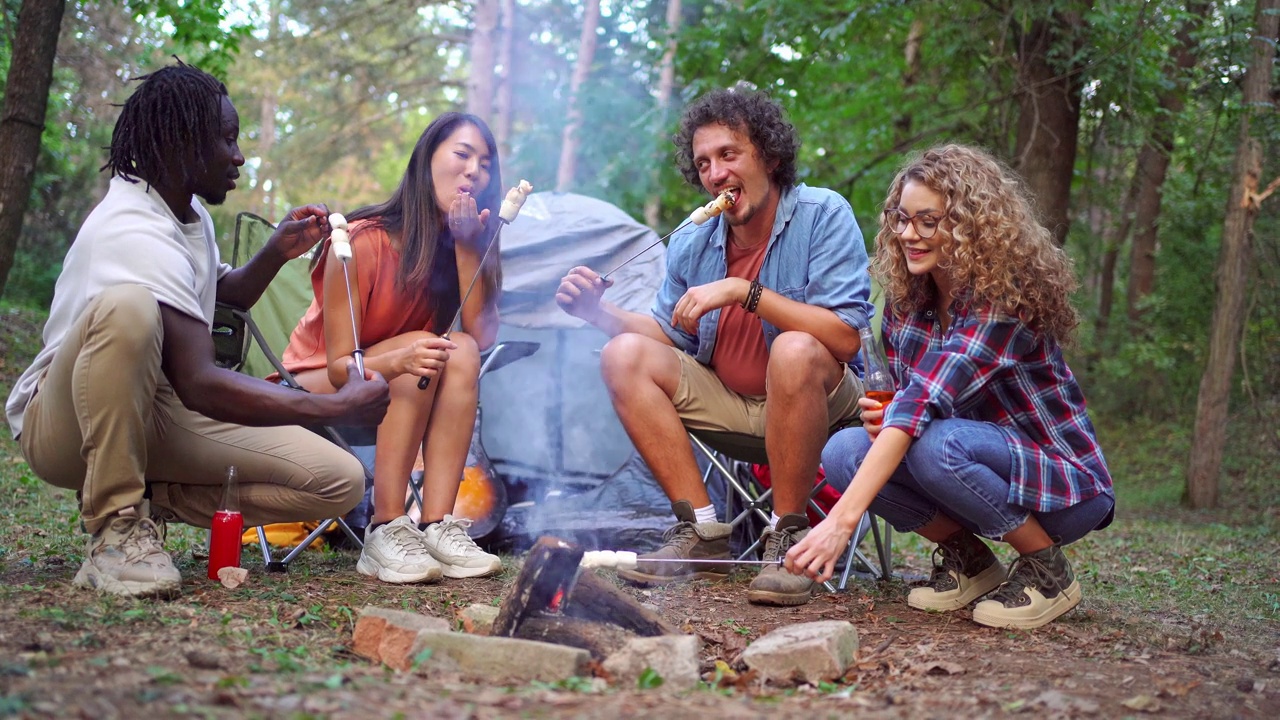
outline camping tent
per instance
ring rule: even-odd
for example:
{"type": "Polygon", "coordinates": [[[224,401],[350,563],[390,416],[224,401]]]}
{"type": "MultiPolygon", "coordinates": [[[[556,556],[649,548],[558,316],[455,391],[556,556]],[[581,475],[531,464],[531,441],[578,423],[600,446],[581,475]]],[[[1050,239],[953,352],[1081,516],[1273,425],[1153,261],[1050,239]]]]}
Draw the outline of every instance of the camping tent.
{"type": "MultiPolygon", "coordinates": [[[[537,341],[541,347],[535,354],[485,376],[481,384],[482,442],[515,503],[503,524],[503,533],[516,547],[541,534],[557,534],[592,546],[651,547],[660,530],[671,524],[669,504],[632,445],[613,410],[599,371],[600,350],[608,339],[603,333],[562,311],[553,301],[557,285],[571,268],[581,264],[603,273],[658,241],[658,236],[614,205],[590,197],[565,193],[535,193],[529,197],[516,221],[502,232],[501,253],[504,274],[499,340],[537,341]]],[[[647,313],[665,274],[665,248],[658,244],[615,273],[605,298],[625,310],[647,313]]]]}

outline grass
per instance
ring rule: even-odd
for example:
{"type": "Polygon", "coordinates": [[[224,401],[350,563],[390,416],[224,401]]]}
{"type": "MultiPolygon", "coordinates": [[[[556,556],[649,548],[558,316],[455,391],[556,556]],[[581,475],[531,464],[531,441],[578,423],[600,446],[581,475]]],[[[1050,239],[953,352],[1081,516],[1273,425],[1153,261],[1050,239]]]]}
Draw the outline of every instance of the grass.
{"type": "MultiPolygon", "coordinates": [[[[0,678],[55,677],[78,663],[81,671],[116,672],[117,648],[144,641],[160,648],[129,680],[140,705],[162,700],[177,713],[229,717],[217,704],[270,695],[310,698],[317,705],[279,714],[318,715],[351,693],[364,697],[413,682],[357,659],[347,646],[359,609],[372,604],[453,619],[455,610],[474,602],[495,603],[494,590],[445,585],[412,592],[359,580],[353,574],[353,552],[310,552],[285,575],[268,575],[251,547],[244,554],[253,581],[232,591],[204,582],[184,586],[184,596],[172,602],[152,602],[81,593],[65,596],[85,547],[73,495],[36,479],[6,431],[0,437],[0,595],[7,658],[0,652],[0,678]],[[192,657],[193,647],[215,654],[214,671],[200,670],[192,657]]],[[[1251,410],[1234,419],[1218,510],[1191,512],[1180,504],[1191,431],[1180,420],[1094,418],[1116,482],[1118,513],[1115,524],[1067,549],[1085,591],[1086,603],[1061,624],[1064,632],[1088,632],[1105,639],[1098,647],[1119,657],[1169,652],[1217,658],[1228,648],[1273,648],[1280,626],[1280,510],[1277,506],[1275,468],[1280,466],[1280,437],[1251,410]]],[[[0,308],[0,392],[4,393],[38,348],[39,315],[0,308]]],[[[685,588],[656,588],[646,597],[680,616],[703,615],[701,630],[740,636],[743,644],[769,628],[772,616],[727,617],[698,605],[685,588]]],[[[901,604],[902,583],[862,584],[841,603],[885,606],[883,621],[895,632],[918,632],[920,617],[901,604]]],[[[171,525],[168,546],[185,578],[203,575],[204,565],[190,551],[203,545],[204,531],[171,525]]],[[[894,535],[894,560],[900,573],[927,573],[932,547],[916,536],[894,535]]],[[[517,698],[538,698],[548,692],[590,694],[603,692],[602,681],[575,680],[513,689],[517,698]]],[[[0,717],[32,711],[50,715],[46,699],[6,693],[0,681],[0,717]]],[[[856,685],[836,683],[818,687],[815,696],[848,695],[856,685]]],[[[771,703],[795,693],[755,694],[755,700],[771,703]]],[[[743,691],[712,685],[707,690],[718,697],[743,691]]],[[[515,558],[504,558],[506,583],[514,576],[515,558]]],[[[1019,646],[1027,635],[1008,632],[1010,646],[1019,646]]],[[[653,675],[639,682],[639,689],[662,684],[653,675]]],[[[996,551],[1011,560],[1007,546],[996,551]]]]}

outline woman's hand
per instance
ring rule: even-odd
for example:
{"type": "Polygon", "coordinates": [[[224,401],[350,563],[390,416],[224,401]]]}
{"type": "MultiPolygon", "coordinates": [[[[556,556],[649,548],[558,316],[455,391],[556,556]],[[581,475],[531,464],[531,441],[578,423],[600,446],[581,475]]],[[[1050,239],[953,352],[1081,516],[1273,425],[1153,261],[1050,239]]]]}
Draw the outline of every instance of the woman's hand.
{"type": "Polygon", "coordinates": [[[857,401],[861,410],[860,417],[863,427],[872,441],[876,439],[882,428],[884,409],[884,404],[866,397],[862,397],[857,401]]]}
{"type": "MultiPolygon", "coordinates": [[[[448,223],[450,231],[455,243],[469,247],[475,248],[477,239],[483,236],[489,214],[488,208],[478,212],[474,197],[467,193],[459,193],[451,204],[448,214],[448,223]]],[[[477,249],[483,250],[483,247],[477,249]]]]}
{"type": "Polygon", "coordinates": [[[449,358],[449,352],[458,346],[446,338],[434,337],[416,341],[399,351],[393,365],[396,375],[409,374],[421,377],[434,378],[443,370],[449,358]]]}
{"type": "Polygon", "coordinates": [[[836,563],[846,548],[852,535],[852,530],[846,530],[841,527],[837,517],[833,514],[822,521],[808,532],[803,539],[791,547],[785,558],[784,567],[793,574],[806,576],[818,582],[824,582],[833,576],[836,563]]]}

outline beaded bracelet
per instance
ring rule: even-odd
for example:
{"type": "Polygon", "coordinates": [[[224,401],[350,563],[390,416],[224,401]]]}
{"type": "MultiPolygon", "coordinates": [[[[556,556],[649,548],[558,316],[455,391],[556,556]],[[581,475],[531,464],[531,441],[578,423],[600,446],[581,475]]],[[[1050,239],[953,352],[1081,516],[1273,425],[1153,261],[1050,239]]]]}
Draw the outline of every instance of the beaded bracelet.
{"type": "Polygon", "coordinates": [[[748,293],[747,297],[744,301],[743,308],[751,313],[755,313],[764,288],[757,280],[753,280],[748,293]]]}

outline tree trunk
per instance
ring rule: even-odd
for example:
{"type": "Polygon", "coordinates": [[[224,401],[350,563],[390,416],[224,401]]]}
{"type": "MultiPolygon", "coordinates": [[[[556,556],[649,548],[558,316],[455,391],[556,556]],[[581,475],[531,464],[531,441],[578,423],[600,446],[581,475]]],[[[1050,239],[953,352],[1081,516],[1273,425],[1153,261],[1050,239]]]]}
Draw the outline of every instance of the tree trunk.
{"type": "MultiPolygon", "coordinates": [[[[920,51],[924,30],[924,20],[918,16],[911,21],[904,52],[905,67],[901,82],[903,97],[910,97],[917,82],[920,68],[920,51]]],[[[905,111],[895,122],[896,134],[896,144],[901,145],[912,136],[913,116],[905,111]]]]}
{"type": "Polygon", "coordinates": [[[1165,68],[1166,84],[1158,99],[1159,109],[1153,119],[1150,134],[1140,151],[1132,186],[1137,195],[1133,223],[1135,231],[1131,247],[1127,310],[1130,321],[1137,321],[1141,313],[1139,307],[1142,300],[1153,292],[1155,283],[1158,222],[1163,190],[1174,142],[1174,125],[1183,109],[1187,82],[1185,72],[1195,66],[1195,41],[1190,37],[1208,13],[1208,2],[1194,2],[1187,5],[1188,16],[1176,33],[1177,42],[1171,52],[1173,61],[1165,68]]]}
{"type": "Polygon", "coordinates": [[[474,7],[474,19],[475,27],[470,38],[470,71],[468,83],[467,111],[489,122],[492,116],[494,96],[495,52],[494,37],[499,15],[498,0],[476,0],[474,7]]]}
{"type": "Polygon", "coordinates": [[[1215,273],[1216,297],[1211,323],[1209,357],[1200,385],[1187,479],[1186,499],[1193,509],[1210,508],[1216,506],[1221,462],[1226,442],[1229,402],[1238,346],[1245,322],[1244,314],[1251,251],[1250,238],[1259,205],[1251,193],[1256,191],[1261,177],[1262,155],[1261,143],[1250,135],[1253,115],[1272,110],[1271,75],[1280,23],[1280,0],[1257,0],[1253,59],[1243,82],[1241,121],[1237,154],[1233,168],[1233,178],[1224,223],[1221,248],[1215,273]]]}
{"type": "Polygon", "coordinates": [[[0,112],[0,295],[2,295],[13,263],[34,181],[34,172],[40,150],[61,22],[66,0],[25,0],[19,9],[6,84],[3,108],[0,112]]]}
{"type": "MultiPolygon", "coordinates": [[[[668,35],[664,54],[661,60],[656,102],[656,125],[661,136],[666,130],[671,95],[674,87],[675,58],[677,50],[677,34],[680,27],[682,15],[682,0],[668,0],[666,12],[666,30],[668,35]]],[[[661,158],[655,158],[654,168],[651,174],[651,181],[654,189],[646,201],[644,209],[645,223],[657,232],[661,213],[661,192],[659,185],[661,158]]]]}
{"type": "Polygon", "coordinates": [[[495,125],[494,130],[499,147],[499,157],[505,160],[509,158],[511,150],[510,140],[513,116],[513,81],[512,62],[514,39],[515,13],[515,0],[500,0],[501,19],[499,32],[498,55],[499,74],[495,102],[495,125]]]}
{"type": "MultiPolygon", "coordinates": [[[[267,186],[271,178],[272,165],[271,155],[276,139],[276,115],[278,107],[278,96],[275,82],[269,78],[263,85],[263,94],[260,106],[260,123],[257,146],[255,153],[260,160],[255,172],[255,181],[249,205],[251,211],[265,218],[273,218],[272,203],[267,186]]],[[[272,38],[280,38],[275,26],[280,17],[279,8],[279,0],[273,0],[267,4],[267,12],[263,23],[266,33],[262,44],[270,50],[272,38]]]]}
{"type": "Polygon", "coordinates": [[[600,0],[585,0],[584,17],[577,60],[571,80],[566,123],[563,133],[561,154],[557,178],[556,191],[568,192],[574,183],[576,172],[576,158],[579,145],[579,132],[581,128],[583,114],[581,110],[581,89],[589,76],[594,57],[600,13],[600,0]]]}
{"type": "MultiPolygon", "coordinates": [[[[1078,138],[1082,70],[1079,59],[1069,65],[1057,67],[1050,57],[1056,43],[1070,43],[1071,49],[1065,56],[1077,59],[1085,37],[1085,24],[1079,11],[1054,9],[1047,16],[1034,19],[1023,33],[1019,28],[1017,40],[1019,118],[1017,124],[1014,168],[1022,175],[1036,200],[1044,223],[1053,232],[1055,240],[1060,246],[1064,243],[1070,224],[1070,196],[1078,138]]],[[[1092,0],[1082,3],[1086,9],[1092,6],[1092,0]]]]}

